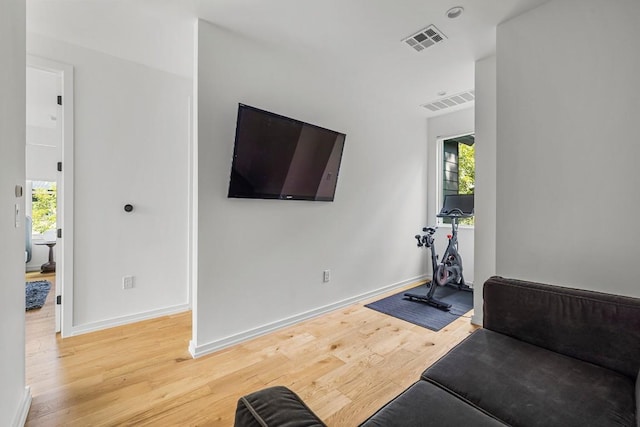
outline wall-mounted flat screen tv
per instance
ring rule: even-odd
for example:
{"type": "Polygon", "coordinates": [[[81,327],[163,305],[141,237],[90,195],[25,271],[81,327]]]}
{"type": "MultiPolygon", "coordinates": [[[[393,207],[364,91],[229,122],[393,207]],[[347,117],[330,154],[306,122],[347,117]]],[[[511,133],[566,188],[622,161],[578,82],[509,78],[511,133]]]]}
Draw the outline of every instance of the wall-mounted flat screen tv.
{"type": "Polygon", "coordinates": [[[239,103],[234,150],[228,197],[237,198],[326,201],[333,201],[345,139],[345,134],[266,111],[239,103]]]}

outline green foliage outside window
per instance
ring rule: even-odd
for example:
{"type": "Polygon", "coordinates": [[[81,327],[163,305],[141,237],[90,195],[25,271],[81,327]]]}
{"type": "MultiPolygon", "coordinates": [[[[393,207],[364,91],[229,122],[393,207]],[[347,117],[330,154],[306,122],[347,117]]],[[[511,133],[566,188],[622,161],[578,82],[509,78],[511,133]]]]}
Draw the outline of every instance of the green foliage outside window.
{"type": "Polygon", "coordinates": [[[459,146],[458,168],[459,168],[459,183],[458,194],[470,194],[474,193],[475,179],[475,145],[468,145],[460,143],[459,146]]]}
{"type": "Polygon", "coordinates": [[[45,232],[56,228],[56,210],[57,206],[56,201],[56,185],[54,182],[49,189],[45,188],[35,188],[32,192],[32,223],[33,231],[42,234],[45,232]]]}
{"type": "MultiPolygon", "coordinates": [[[[459,152],[458,163],[459,172],[458,179],[459,181],[458,194],[473,194],[475,185],[475,145],[467,145],[463,143],[459,143],[459,152]]],[[[466,218],[460,219],[459,224],[470,225],[474,225],[474,217],[466,218]]]]}

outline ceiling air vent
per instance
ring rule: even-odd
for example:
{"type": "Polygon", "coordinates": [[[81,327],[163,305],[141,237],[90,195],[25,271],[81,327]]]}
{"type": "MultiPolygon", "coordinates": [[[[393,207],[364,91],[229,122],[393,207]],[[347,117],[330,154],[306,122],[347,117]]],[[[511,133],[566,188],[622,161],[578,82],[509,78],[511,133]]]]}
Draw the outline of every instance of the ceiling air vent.
{"type": "Polygon", "coordinates": [[[470,102],[475,100],[475,90],[470,90],[468,91],[449,96],[441,98],[432,102],[422,105],[422,107],[426,108],[432,111],[438,111],[470,102]]]}
{"type": "Polygon", "coordinates": [[[421,51],[425,49],[443,41],[446,37],[443,33],[438,30],[434,25],[430,25],[424,29],[410,36],[402,41],[408,45],[412,48],[417,51],[421,51]]]}

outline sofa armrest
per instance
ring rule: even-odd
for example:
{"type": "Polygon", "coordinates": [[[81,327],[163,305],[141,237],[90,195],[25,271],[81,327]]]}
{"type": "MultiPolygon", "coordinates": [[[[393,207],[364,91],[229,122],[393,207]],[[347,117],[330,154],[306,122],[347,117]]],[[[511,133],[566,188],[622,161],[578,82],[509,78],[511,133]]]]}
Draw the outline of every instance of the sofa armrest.
{"type": "Polygon", "coordinates": [[[640,299],[596,292],[543,284],[499,277],[491,277],[484,285],[484,328],[489,329],[556,352],[601,366],[635,379],[640,368],[640,299]]]}
{"type": "Polygon", "coordinates": [[[239,427],[327,427],[294,392],[283,386],[275,386],[258,391],[242,397],[238,400],[234,426],[239,427]]]}

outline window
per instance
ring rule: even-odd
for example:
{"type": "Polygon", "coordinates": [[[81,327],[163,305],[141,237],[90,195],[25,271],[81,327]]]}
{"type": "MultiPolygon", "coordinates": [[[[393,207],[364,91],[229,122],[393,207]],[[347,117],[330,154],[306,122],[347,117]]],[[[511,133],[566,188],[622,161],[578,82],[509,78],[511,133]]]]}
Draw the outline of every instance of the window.
{"type": "Polygon", "coordinates": [[[43,234],[47,231],[56,229],[56,211],[57,205],[56,200],[57,194],[55,182],[37,181],[31,182],[32,188],[31,198],[32,204],[31,208],[32,228],[34,234],[43,234]]]}
{"type": "MultiPolygon", "coordinates": [[[[445,195],[454,194],[473,194],[475,185],[475,135],[469,134],[443,140],[440,146],[441,170],[441,183],[439,191],[439,195],[438,206],[441,207],[445,195]]],[[[474,225],[474,218],[460,219],[459,224],[474,225]]],[[[450,219],[443,219],[443,223],[450,223],[450,219]]]]}

